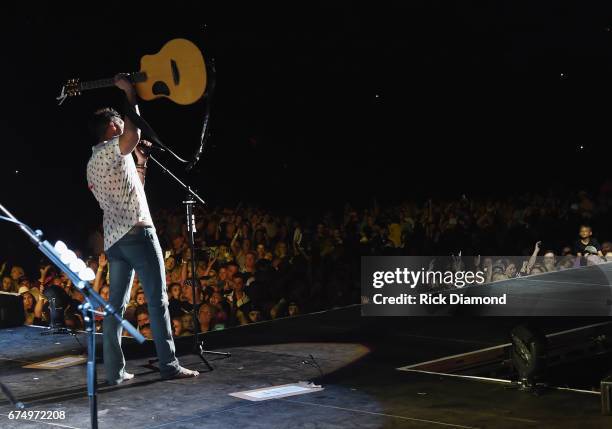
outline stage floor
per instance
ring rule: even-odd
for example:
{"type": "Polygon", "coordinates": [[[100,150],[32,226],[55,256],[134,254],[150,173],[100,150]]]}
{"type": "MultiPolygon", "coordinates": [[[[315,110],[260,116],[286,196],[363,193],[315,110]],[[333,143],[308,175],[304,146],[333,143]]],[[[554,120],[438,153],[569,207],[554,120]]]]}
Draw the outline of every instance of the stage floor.
{"type": "MultiPolygon", "coordinates": [[[[215,370],[209,373],[196,355],[183,354],[180,358],[184,366],[203,371],[199,378],[179,381],[160,381],[156,372],[147,366],[152,349],[127,342],[128,370],[136,374],[135,379],[119,386],[105,386],[102,364],[98,364],[99,386],[99,420],[101,428],[362,428],[400,427],[419,428],[610,428],[612,417],[601,416],[599,394],[569,390],[550,390],[538,397],[508,388],[505,384],[399,371],[399,367],[507,342],[507,331],[517,320],[497,318],[487,319],[487,330],[482,329],[483,319],[461,320],[434,318],[361,318],[359,305],[322,313],[215,332],[205,336],[208,346],[233,353],[230,359],[210,357],[215,370]],[[297,396],[254,402],[233,397],[229,393],[310,380],[322,385],[324,390],[297,396]],[[323,374],[313,365],[303,362],[312,360],[314,356],[323,374]]],[[[0,378],[30,410],[62,410],[66,412],[65,420],[33,421],[11,421],[8,416],[12,408],[6,399],[0,396],[0,428],[89,428],[89,411],[85,385],[85,364],[56,370],[26,369],[24,365],[67,354],[78,354],[84,351],[73,336],[40,336],[40,328],[23,327],[0,330],[0,378]]],[[[593,322],[567,319],[545,321],[544,328],[550,332],[593,322]]],[[[182,342],[180,349],[189,349],[189,343],[182,342]]],[[[79,336],[80,343],[85,344],[85,336],[79,336]]]]}

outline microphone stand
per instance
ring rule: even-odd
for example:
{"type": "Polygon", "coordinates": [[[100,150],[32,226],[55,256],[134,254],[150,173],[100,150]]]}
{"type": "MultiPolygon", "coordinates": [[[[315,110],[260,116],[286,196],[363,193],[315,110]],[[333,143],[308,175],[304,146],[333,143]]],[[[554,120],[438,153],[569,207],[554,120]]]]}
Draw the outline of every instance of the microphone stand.
{"type": "Polygon", "coordinates": [[[14,396],[10,390],[5,384],[0,381],[0,389],[15,408],[21,410],[25,409],[25,404],[17,400],[14,396]]]}
{"type": "Polygon", "coordinates": [[[98,429],[97,402],[97,391],[95,321],[96,314],[115,317],[120,323],[139,343],[143,343],[145,339],[130,322],[122,318],[112,305],[104,300],[93,288],[89,282],[81,279],[62,259],[58,251],[46,240],[42,241],[43,232],[39,230],[34,231],[28,226],[14,217],[5,207],[0,204],[0,210],[7,216],[0,216],[0,220],[4,220],[18,225],[38,249],[54,264],[71,279],[73,283],[85,297],[86,302],[78,306],[82,313],[88,339],[87,378],[87,385],[90,413],[90,423],[92,429],[98,429]],[[102,307],[102,312],[95,310],[102,307]]]}
{"type": "MultiPolygon", "coordinates": [[[[186,197],[183,203],[185,207],[188,235],[188,240],[191,252],[191,285],[193,302],[192,311],[192,315],[194,326],[194,341],[192,353],[198,355],[210,371],[214,369],[207,360],[205,354],[211,354],[226,357],[231,357],[231,353],[205,350],[204,345],[204,341],[199,339],[200,332],[199,317],[198,319],[200,304],[197,299],[198,295],[196,285],[199,285],[199,280],[197,274],[197,259],[195,248],[195,242],[196,224],[194,210],[193,210],[198,201],[205,206],[205,201],[189,186],[182,181],[174,174],[153,156],[148,157],[163,170],[162,171],[172,177],[186,193],[186,197]]],[[[157,361],[152,359],[151,363],[157,361]]]]}
{"type": "MultiPolygon", "coordinates": [[[[57,301],[55,297],[50,297],[52,298],[48,299],[49,303],[50,314],[51,316],[49,322],[49,329],[44,331],[40,332],[39,336],[60,335],[69,335],[75,337],[77,336],[77,331],[74,329],[67,328],[64,326],[58,326],[55,324],[56,320],[54,319],[53,315],[57,314],[58,309],[57,306],[57,301]]],[[[63,312],[64,309],[62,305],[60,308],[63,312]]]]}

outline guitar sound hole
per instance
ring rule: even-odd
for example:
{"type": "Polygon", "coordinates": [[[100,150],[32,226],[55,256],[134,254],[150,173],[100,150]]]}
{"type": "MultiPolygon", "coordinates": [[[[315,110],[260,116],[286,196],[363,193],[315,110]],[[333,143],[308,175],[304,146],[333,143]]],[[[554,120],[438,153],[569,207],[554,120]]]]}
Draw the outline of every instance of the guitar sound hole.
{"type": "Polygon", "coordinates": [[[164,95],[168,96],[170,95],[170,91],[167,85],[162,81],[156,81],[152,87],[153,93],[156,95],[164,95]]]}

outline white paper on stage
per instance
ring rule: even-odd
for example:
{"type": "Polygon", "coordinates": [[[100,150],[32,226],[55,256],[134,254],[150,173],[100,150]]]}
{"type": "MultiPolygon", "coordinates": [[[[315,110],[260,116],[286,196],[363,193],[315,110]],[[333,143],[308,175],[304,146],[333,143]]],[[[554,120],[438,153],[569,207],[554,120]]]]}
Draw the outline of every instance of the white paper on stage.
{"type": "Polygon", "coordinates": [[[297,383],[266,387],[247,391],[231,393],[228,395],[252,401],[260,401],[280,398],[297,395],[316,392],[323,390],[323,387],[303,382],[297,383]]]}

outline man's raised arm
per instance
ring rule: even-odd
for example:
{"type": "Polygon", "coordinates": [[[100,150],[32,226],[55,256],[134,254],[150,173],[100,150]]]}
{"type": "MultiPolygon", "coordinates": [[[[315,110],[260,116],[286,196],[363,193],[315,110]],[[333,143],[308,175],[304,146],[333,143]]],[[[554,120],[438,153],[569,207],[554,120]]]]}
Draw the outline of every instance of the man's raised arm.
{"type": "MultiPolygon", "coordinates": [[[[122,154],[127,155],[131,153],[140,141],[140,130],[126,115],[124,122],[124,128],[123,133],[119,138],[119,146],[122,154]]],[[[125,92],[128,102],[134,109],[137,114],[140,114],[137,104],[137,95],[133,85],[124,75],[120,74],[115,76],[115,85],[125,92]]]]}

